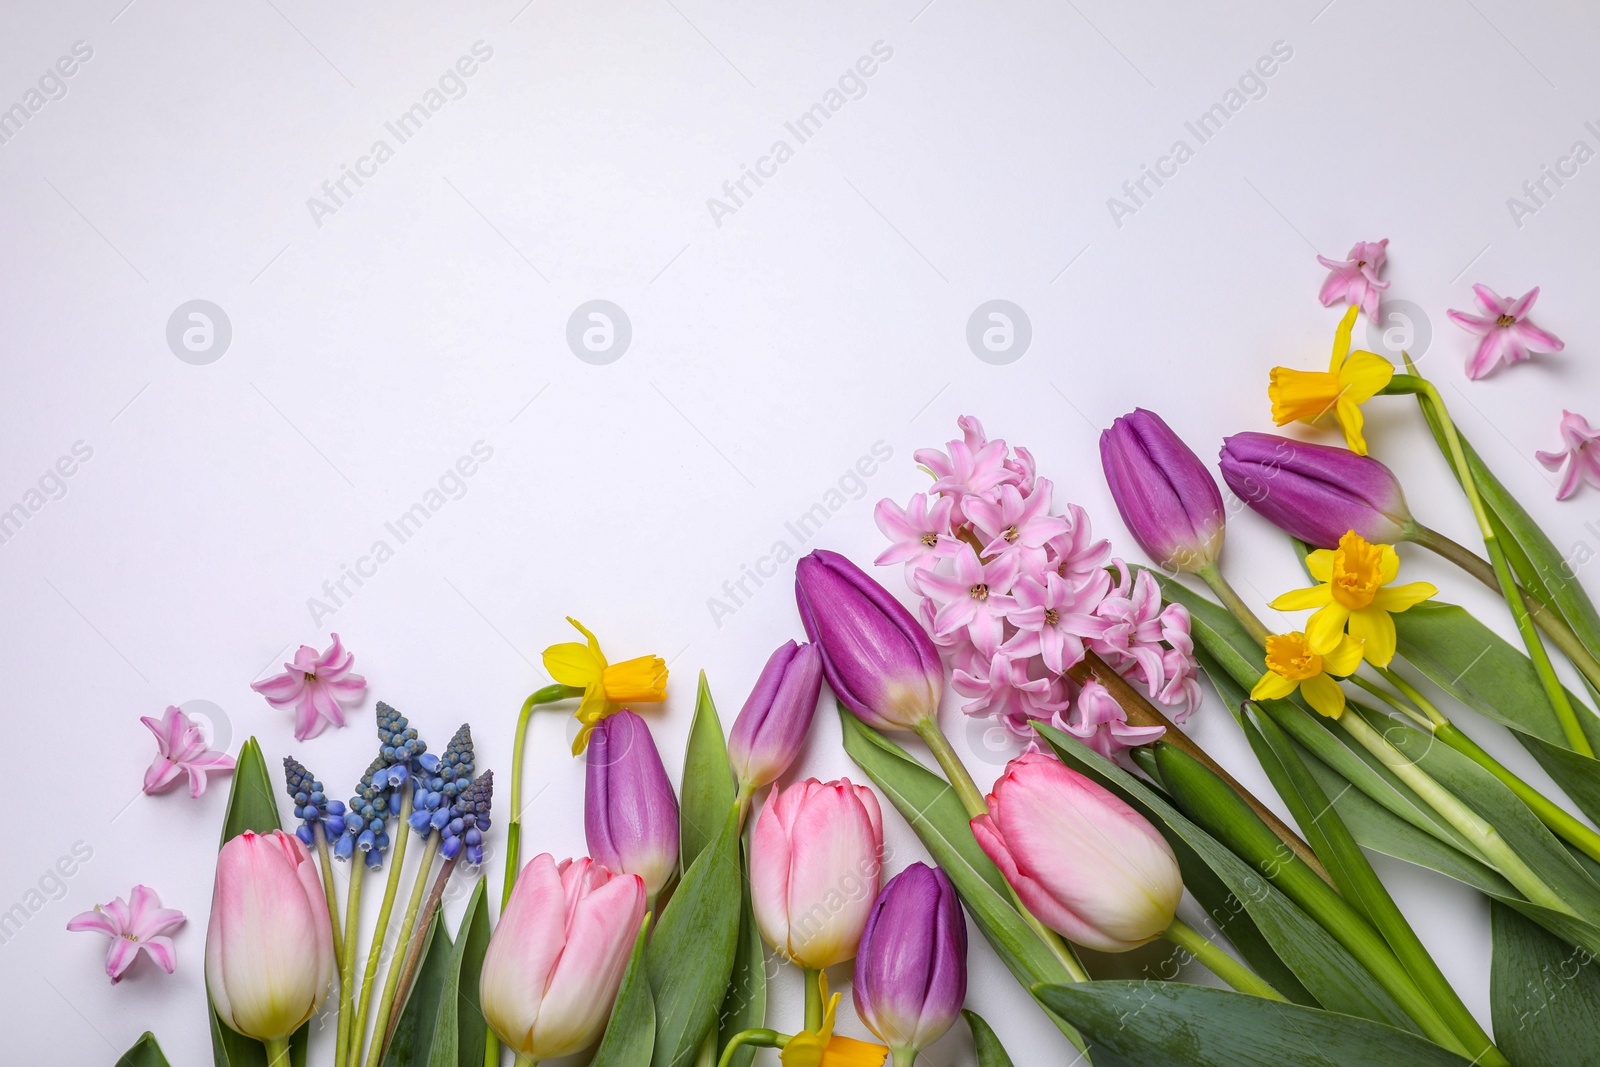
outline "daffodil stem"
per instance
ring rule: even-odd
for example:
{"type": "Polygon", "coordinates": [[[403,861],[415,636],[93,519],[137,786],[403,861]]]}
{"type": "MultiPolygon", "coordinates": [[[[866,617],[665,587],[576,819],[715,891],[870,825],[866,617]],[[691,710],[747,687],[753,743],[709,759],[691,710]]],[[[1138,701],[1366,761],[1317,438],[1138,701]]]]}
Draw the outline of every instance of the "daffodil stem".
{"type": "Polygon", "coordinates": [[[349,1033],[353,1024],[354,1000],[355,960],[359,930],[360,898],[366,869],[360,853],[353,853],[351,860],[350,885],[347,893],[344,943],[348,949],[342,959],[340,979],[338,1024],[336,1030],[335,1067],[346,1067],[349,1058],[348,1053],[349,1033]]]}
{"type": "Polygon", "coordinates": [[[1442,716],[1436,720],[1421,714],[1403,701],[1369,679],[1356,675],[1350,675],[1348,680],[1375,696],[1404,715],[1419,727],[1432,733],[1444,720],[1442,716]]]}
{"type": "Polygon", "coordinates": [[[1161,936],[1194,956],[1216,975],[1237,991],[1284,1002],[1285,997],[1236,959],[1179,919],[1175,918],[1161,936]]]}
{"type": "MultiPolygon", "coordinates": [[[[405,912],[400,924],[397,942],[374,1020],[372,1039],[366,1062],[367,1067],[375,1067],[379,1064],[386,1040],[390,1015],[393,1009],[404,960],[408,953],[415,929],[420,906],[440,843],[441,833],[430,831],[405,912]]],[[[402,835],[411,829],[402,822],[400,829],[402,835]]]]}
{"type": "Polygon", "coordinates": [[[312,823],[312,827],[329,915],[336,968],[342,969],[344,953],[342,933],[334,879],[334,873],[323,823],[319,820],[312,823]]]}
{"type": "Polygon", "coordinates": [[[1479,490],[1456,428],[1436,387],[1426,379],[1413,375],[1417,379],[1420,395],[1431,408],[1447,444],[1449,457],[1475,516],[1498,584],[1571,750],[1593,758],[1594,751],[1582,729],[1563,685],[1555,673],[1547,651],[1522,597],[1479,490]]]}
{"type": "Polygon", "coordinates": [[[824,1008],[820,982],[820,970],[807,967],[804,971],[805,995],[805,1028],[808,1032],[817,1033],[823,1024],[824,1008]]]}
{"type": "MultiPolygon", "coordinates": [[[[412,811],[412,792],[408,785],[404,787],[396,837],[389,857],[390,869],[383,898],[363,974],[359,1001],[349,1039],[349,1051],[347,1063],[352,1067],[359,1065],[371,1003],[371,996],[386,937],[388,923],[398,889],[403,861],[410,832],[407,822],[412,811]]],[[[352,862],[365,862],[358,853],[352,862]]]]}
{"type": "Polygon", "coordinates": [[[1257,642],[1264,647],[1271,633],[1243,600],[1223,575],[1218,565],[1213,562],[1202,567],[1195,572],[1211,589],[1228,611],[1232,614],[1257,642]]]}
{"type": "Polygon", "coordinates": [[[535,691],[524,702],[519,713],[514,740],[510,804],[511,820],[508,826],[506,865],[501,901],[503,911],[519,872],[520,839],[522,803],[522,773],[525,754],[525,741],[532,712],[536,706],[584,695],[581,688],[554,684],[535,691]]]}
{"type": "Polygon", "coordinates": [[[266,1049],[266,1060],[268,1067],[289,1067],[289,1041],[287,1037],[270,1039],[264,1042],[266,1049]]]}
{"type": "Polygon", "coordinates": [[[718,1062],[718,1067],[729,1067],[733,1061],[733,1055],[740,1047],[747,1046],[756,1047],[781,1048],[787,1044],[788,1038],[774,1030],[759,1028],[739,1032],[732,1036],[723,1050],[718,1062]]]}

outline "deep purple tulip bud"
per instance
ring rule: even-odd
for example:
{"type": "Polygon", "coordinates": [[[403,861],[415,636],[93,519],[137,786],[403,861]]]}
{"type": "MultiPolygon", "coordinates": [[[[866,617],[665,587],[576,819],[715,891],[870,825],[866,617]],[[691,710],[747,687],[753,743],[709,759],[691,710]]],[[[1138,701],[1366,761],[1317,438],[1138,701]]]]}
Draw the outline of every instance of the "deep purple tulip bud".
{"type": "Polygon", "coordinates": [[[1220,471],[1229,488],[1254,510],[1291,535],[1318,548],[1335,548],[1346,531],[1353,530],[1370,542],[1391,544],[1411,538],[1417,530],[1396,477],[1383,463],[1342,448],[1307,443],[1265,433],[1246,432],[1225,439],[1220,458],[1220,471]]]}
{"type": "Polygon", "coordinates": [[[1100,448],[1105,477],[1125,525],[1150,558],[1165,569],[1192,573],[1214,562],[1222,547],[1225,515],[1221,495],[1211,475],[1195,454],[1158,415],[1140,408],[1116,420],[1101,436],[1100,448]]]}
{"type": "Polygon", "coordinates": [[[592,732],[587,752],[585,827],[590,857],[613,873],[638,874],[652,901],[671,878],[679,861],[679,805],[645,720],[626,708],[602,720],[592,732]]]}
{"type": "Polygon", "coordinates": [[[959,898],[944,871],[916,862],[886,883],[871,911],[856,956],[853,997],[859,1019],[893,1051],[896,1064],[906,1052],[917,1053],[940,1037],[958,1016],[966,994],[967,929],[959,898]]]}
{"type": "Polygon", "coordinates": [[[901,603],[848,559],[831,551],[817,550],[799,560],[796,570],[796,598],[803,624],[811,642],[820,648],[826,678],[840,701],[867,724],[880,729],[907,729],[936,718],[944,681],[942,664],[931,638],[901,603]]]}
{"type": "Polygon", "coordinates": [[[744,791],[752,791],[775,781],[795,759],[803,743],[818,702],[822,678],[822,655],[815,644],[799,645],[792,640],[779,647],[768,660],[754,688],[735,721],[727,741],[731,764],[744,791]]]}

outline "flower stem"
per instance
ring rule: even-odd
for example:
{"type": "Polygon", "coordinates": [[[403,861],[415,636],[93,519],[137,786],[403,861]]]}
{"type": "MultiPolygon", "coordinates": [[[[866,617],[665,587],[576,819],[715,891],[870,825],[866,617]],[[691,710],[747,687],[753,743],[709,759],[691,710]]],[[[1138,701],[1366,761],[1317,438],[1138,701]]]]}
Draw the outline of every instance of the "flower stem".
{"type": "Polygon", "coordinates": [[[1223,575],[1218,565],[1213,562],[1198,569],[1195,573],[1208,585],[1224,606],[1263,648],[1271,633],[1223,575]]]}
{"type": "Polygon", "coordinates": [[[334,878],[334,873],[323,823],[319,820],[312,823],[312,828],[329,914],[336,969],[341,969],[344,955],[343,941],[334,878]]]}
{"type": "Polygon", "coordinates": [[[335,1067],[347,1067],[349,1034],[353,1022],[355,967],[355,960],[359,930],[360,897],[366,868],[358,853],[352,856],[349,888],[347,894],[344,944],[348,947],[342,959],[340,978],[338,1023],[336,1031],[335,1067]]]}
{"type": "Polygon", "coordinates": [[[1371,680],[1359,675],[1352,675],[1346,678],[1404,715],[1420,728],[1431,733],[1435,731],[1438,726],[1447,721],[1441,716],[1435,719],[1419,713],[1412,707],[1371,680]]]}
{"type": "MultiPolygon", "coordinates": [[[[448,882],[463,853],[456,856],[442,865],[415,924],[414,930],[428,931],[441,901],[448,882]]],[[[401,967],[400,979],[393,1001],[402,1005],[408,995],[423,953],[427,945],[427,939],[413,936],[401,967]]],[[[391,1013],[382,1047],[386,1051],[399,1022],[399,1014],[391,1013]]]]}
{"type": "Polygon", "coordinates": [[[289,1039],[285,1037],[268,1039],[264,1042],[266,1049],[266,1059],[267,1067],[289,1067],[289,1039]]]}
{"type": "Polygon", "coordinates": [[[733,1053],[742,1046],[783,1048],[789,1038],[773,1030],[760,1028],[738,1032],[730,1038],[718,1061],[717,1067],[729,1067],[733,1059],[733,1053]]]}
{"type": "Polygon", "coordinates": [[[1161,936],[1190,953],[1236,991],[1285,1002],[1285,997],[1236,959],[1179,919],[1175,918],[1161,936]]]}
{"type": "Polygon", "coordinates": [[[510,804],[511,820],[508,825],[506,865],[501,902],[502,911],[510,895],[519,871],[522,780],[526,736],[532,712],[536,706],[584,695],[581,688],[555,684],[538,689],[526,699],[519,713],[514,740],[510,804]]]}
{"type": "MultiPolygon", "coordinates": [[[[394,1006],[404,959],[408,954],[414,936],[420,906],[442,835],[437,832],[430,832],[400,927],[396,946],[374,1021],[372,1040],[367,1059],[367,1067],[378,1067],[386,1041],[390,1017],[394,1006]]],[[[402,832],[410,828],[402,825],[402,832]]]]}
{"type": "Polygon", "coordinates": [[[1518,589],[1503,548],[1483,502],[1455,426],[1436,387],[1426,379],[1417,377],[1421,395],[1431,407],[1448,446],[1449,457],[1474,513],[1500,590],[1511,612],[1520,634],[1571,750],[1592,758],[1594,751],[1582,729],[1564,687],[1555,673],[1547,652],[1518,589]]]}
{"type": "Polygon", "coordinates": [[[349,1052],[347,1062],[350,1067],[359,1067],[368,1017],[371,1006],[371,995],[386,937],[388,924],[397,891],[410,830],[407,822],[412,811],[413,798],[411,788],[405,787],[398,819],[398,835],[389,858],[391,866],[364,970],[355,1019],[349,1037],[349,1052]]]}
{"type": "Polygon", "coordinates": [[[910,1047],[899,1047],[892,1050],[891,1055],[891,1061],[892,1067],[914,1067],[918,1054],[917,1049],[910,1047]]]}
{"type": "Polygon", "coordinates": [[[821,970],[807,967],[804,969],[805,997],[805,1029],[814,1034],[820,1031],[824,1016],[824,1007],[820,983],[821,970]]]}

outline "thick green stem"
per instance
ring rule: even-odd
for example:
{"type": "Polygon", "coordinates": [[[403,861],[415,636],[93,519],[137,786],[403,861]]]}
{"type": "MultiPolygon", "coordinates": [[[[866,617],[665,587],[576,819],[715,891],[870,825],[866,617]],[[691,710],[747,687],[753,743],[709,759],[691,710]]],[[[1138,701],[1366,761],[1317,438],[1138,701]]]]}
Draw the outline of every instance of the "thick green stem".
{"type": "Polygon", "coordinates": [[[491,1030],[486,1028],[483,1055],[483,1067],[499,1067],[501,1061],[500,1054],[500,1044],[497,1035],[491,1030]]]}
{"type": "MultiPolygon", "coordinates": [[[[1532,620],[1590,681],[1600,688],[1600,663],[1555,610],[1525,589],[1519,587],[1520,597],[1532,620]]],[[[1439,532],[1418,523],[1412,541],[1453,563],[1491,589],[1500,591],[1499,581],[1491,563],[1439,532]]]]}
{"type": "Polygon", "coordinates": [[[342,970],[344,951],[344,941],[341,927],[334,880],[334,873],[323,823],[317,821],[312,823],[312,827],[329,915],[336,970],[342,970]]]}
{"type": "Polygon", "coordinates": [[[1211,589],[1228,611],[1233,615],[1258,643],[1264,647],[1271,633],[1222,574],[1217,564],[1213,561],[1195,572],[1211,589]]]}
{"type": "Polygon", "coordinates": [[[805,995],[805,1028],[808,1032],[817,1033],[821,1028],[824,1016],[824,1007],[820,982],[821,970],[806,967],[804,971],[805,995]]]}
{"type": "Polygon", "coordinates": [[[371,1000],[372,989],[380,962],[389,920],[397,892],[410,829],[407,823],[412,810],[413,797],[410,788],[404,788],[397,833],[389,859],[391,865],[380,910],[370,946],[361,984],[360,997],[349,1039],[347,1064],[352,1067],[360,1064],[371,1000]]]}
{"type": "Polygon", "coordinates": [[[290,1060],[289,1053],[289,1038],[281,1038],[269,1039],[264,1042],[266,1049],[266,1060],[268,1067],[289,1067],[290,1060]]]}
{"type": "Polygon", "coordinates": [[[1523,601],[1509,564],[1482,499],[1455,426],[1437,389],[1425,379],[1418,378],[1421,394],[1432,407],[1448,446],[1449,457],[1474,513],[1500,590],[1508,606],[1549,701],[1556,714],[1571,750],[1592,757],[1594,752],[1579,722],[1563,685],[1557,677],[1542,640],[1523,601]]]}
{"type": "Polygon", "coordinates": [[[891,1050],[891,1061],[892,1067],[914,1067],[918,1054],[916,1049],[911,1047],[900,1047],[891,1050]]]}
{"type": "Polygon", "coordinates": [[[359,853],[352,855],[349,888],[347,894],[344,944],[348,947],[342,959],[340,978],[338,1023],[336,1031],[335,1067],[347,1067],[349,1034],[353,1024],[355,960],[359,930],[360,897],[366,868],[359,853]]]}
{"type": "MultiPolygon", "coordinates": [[[[409,951],[415,932],[419,910],[441,839],[441,833],[430,832],[400,927],[396,946],[375,1017],[372,1041],[366,1062],[368,1067],[378,1067],[386,1042],[390,1017],[392,1013],[405,958],[409,955],[409,951]]],[[[401,833],[411,829],[402,822],[401,833]]]]}
{"type": "Polygon", "coordinates": [[[536,691],[527,698],[520,709],[514,740],[510,803],[511,818],[508,826],[506,864],[501,903],[503,911],[519,872],[520,840],[522,801],[522,774],[525,752],[525,742],[531,714],[536,706],[584,695],[582,688],[553,684],[536,691]]]}
{"type": "Polygon", "coordinates": [[[1237,991],[1280,1001],[1287,999],[1239,961],[1179,919],[1175,917],[1162,936],[1190,953],[1221,979],[1237,991]]]}
{"type": "Polygon", "coordinates": [[[1372,681],[1359,675],[1351,675],[1347,680],[1365,690],[1404,715],[1423,730],[1433,732],[1444,720],[1442,716],[1434,719],[1418,713],[1414,708],[1372,681]]]}
{"type": "Polygon", "coordinates": [[[761,1028],[742,1031],[732,1036],[725,1047],[718,1061],[718,1067],[730,1067],[735,1052],[742,1046],[781,1048],[787,1043],[788,1037],[773,1030],[761,1028]]]}

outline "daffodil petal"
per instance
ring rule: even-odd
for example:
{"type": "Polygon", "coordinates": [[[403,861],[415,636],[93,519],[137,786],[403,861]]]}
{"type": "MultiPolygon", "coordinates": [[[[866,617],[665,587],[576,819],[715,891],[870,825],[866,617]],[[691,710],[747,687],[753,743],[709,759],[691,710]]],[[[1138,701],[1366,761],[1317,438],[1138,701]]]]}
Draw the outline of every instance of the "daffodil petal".
{"type": "Polygon", "coordinates": [[[587,688],[601,680],[605,665],[603,660],[597,660],[586,645],[573,642],[551,645],[543,652],[543,662],[551,677],[561,684],[576,687],[587,688]]]}
{"type": "Polygon", "coordinates": [[[1377,580],[1379,585],[1386,585],[1394,580],[1398,574],[1399,566],[1399,556],[1392,545],[1383,544],[1379,546],[1379,560],[1377,580]]]}
{"type": "Polygon", "coordinates": [[[1345,696],[1337,682],[1325,675],[1318,675],[1300,682],[1301,694],[1317,713],[1336,720],[1343,713],[1345,706],[1345,696]]]}
{"type": "Polygon", "coordinates": [[[1353,327],[1360,305],[1352,303],[1342,318],[1337,329],[1329,371],[1338,375],[1350,350],[1353,327]]]}
{"type": "Polygon", "coordinates": [[[1350,610],[1335,601],[1331,601],[1319,609],[1309,618],[1305,630],[1306,637],[1313,651],[1320,655],[1326,655],[1335,649],[1342,638],[1346,621],[1350,616],[1350,610]]]}
{"type": "Polygon", "coordinates": [[[1305,566],[1314,580],[1325,583],[1331,581],[1336,550],[1323,548],[1315,550],[1308,554],[1305,560],[1305,566]]]}
{"type": "Polygon", "coordinates": [[[1436,595],[1439,590],[1430,582],[1414,582],[1402,585],[1384,588],[1378,591],[1371,606],[1392,613],[1402,612],[1436,595]]]}
{"type": "Polygon", "coordinates": [[[1260,700],[1279,699],[1289,696],[1295,689],[1298,684],[1272,671],[1268,671],[1258,681],[1253,688],[1250,695],[1252,700],[1260,700]]]}
{"type": "Polygon", "coordinates": [[[829,1041],[823,1054],[822,1067],[881,1067],[889,1053],[888,1047],[882,1045],[842,1036],[835,1036],[829,1041]]]}
{"type": "Polygon", "coordinates": [[[602,667],[607,663],[596,636],[582,624],[570,616],[566,620],[585,637],[588,648],[594,657],[601,662],[602,667]]]}
{"type": "Polygon", "coordinates": [[[1396,631],[1392,618],[1387,611],[1370,606],[1350,613],[1350,635],[1364,642],[1362,653],[1367,661],[1377,667],[1387,667],[1393,658],[1396,650],[1396,631]]]}
{"type": "Polygon", "coordinates": [[[1357,351],[1350,355],[1338,372],[1341,398],[1348,399],[1358,404],[1369,400],[1387,386],[1394,376],[1395,368],[1389,361],[1374,353],[1365,351],[1357,351]]]}
{"type": "Polygon", "coordinates": [[[1347,397],[1341,396],[1335,408],[1335,416],[1345,437],[1348,448],[1357,455],[1363,456],[1367,455],[1368,449],[1362,432],[1364,417],[1359,404],[1347,397]]]}
{"type": "Polygon", "coordinates": [[[1318,608],[1331,602],[1332,596],[1330,587],[1326,584],[1290,591],[1274,599],[1270,604],[1273,609],[1283,611],[1294,611],[1318,608]]]}
{"type": "Polygon", "coordinates": [[[1355,672],[1363,657],[1363,642],[1357,638],[1346,635],[1335,649],[1323,657],[1324,672],[1331,675],[1347,676],[1355,672]]]}

